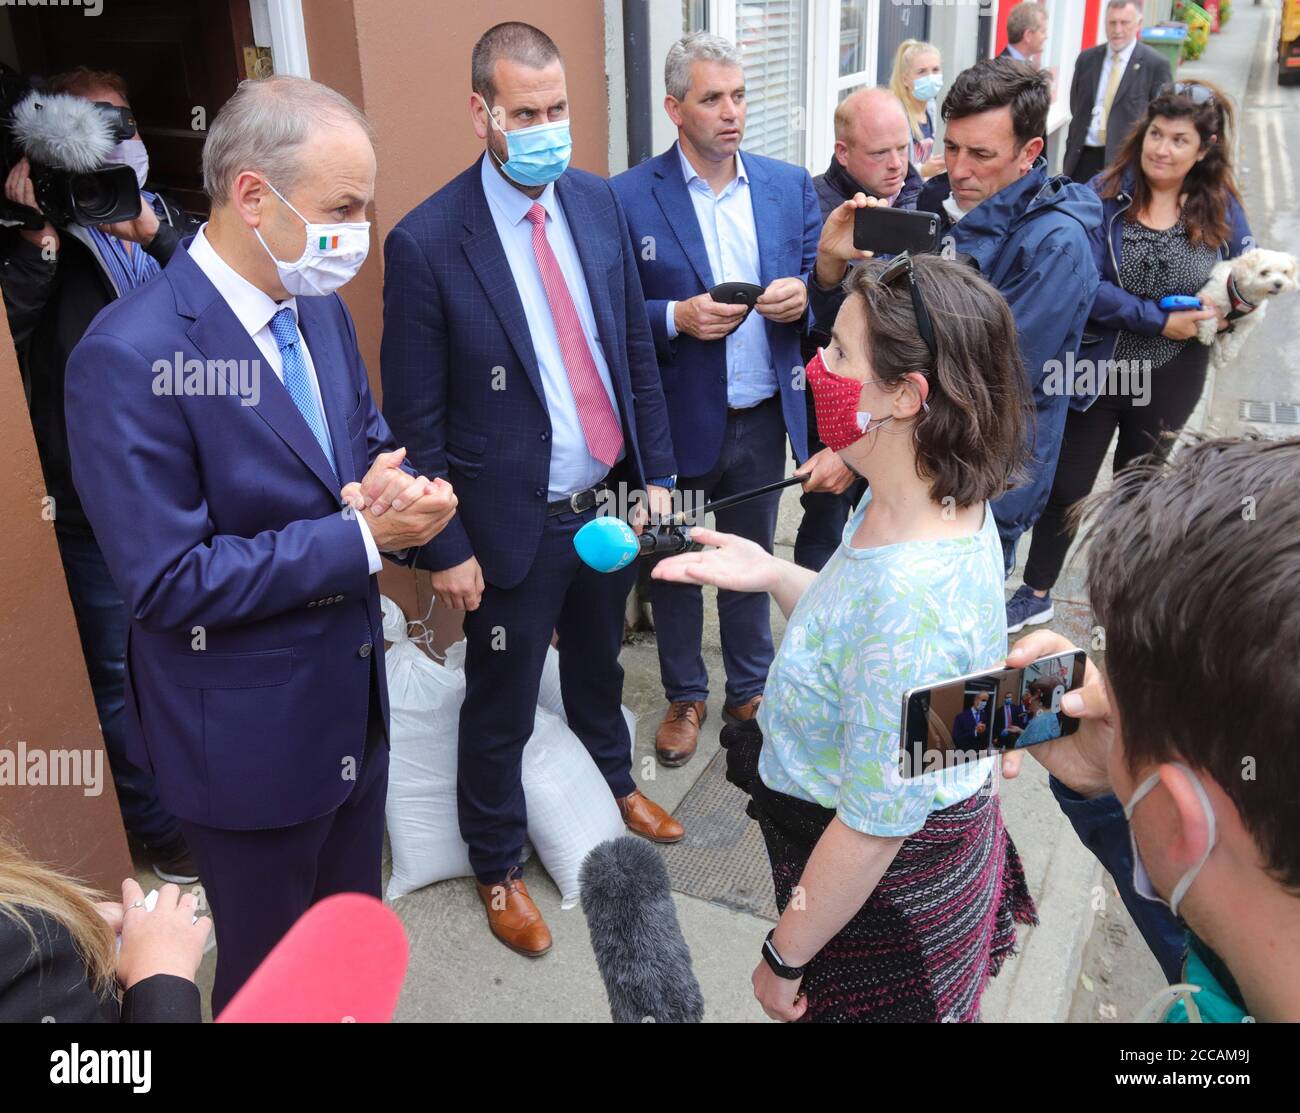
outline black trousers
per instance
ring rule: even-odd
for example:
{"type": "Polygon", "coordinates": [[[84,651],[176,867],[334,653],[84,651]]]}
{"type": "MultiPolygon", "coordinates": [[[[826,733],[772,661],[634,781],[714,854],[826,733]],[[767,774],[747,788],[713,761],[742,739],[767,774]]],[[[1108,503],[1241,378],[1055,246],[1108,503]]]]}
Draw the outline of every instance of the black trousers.
{"type": "Polygon", "coordinates": [[[1119,432],[1112,475],[1146,454],[1167,455],[1168,445],[1161,440],[1164,433],[1180,431],[1193,411],[1204,387],[1210,349],[1195,341],[1188,341],[1176,357],[1152,373],[1149,405],[1135,405],[1137,398],[1113,395],[1100,396],[1087,411],[1069,411],[1052,490],[1047,507],[1034,528],[1023,581],[1034,590],[1049,590],[1055,585],[1076,532],[1067,522],[1073,506],[1091,492],[1113,435],[1119,432]]]}

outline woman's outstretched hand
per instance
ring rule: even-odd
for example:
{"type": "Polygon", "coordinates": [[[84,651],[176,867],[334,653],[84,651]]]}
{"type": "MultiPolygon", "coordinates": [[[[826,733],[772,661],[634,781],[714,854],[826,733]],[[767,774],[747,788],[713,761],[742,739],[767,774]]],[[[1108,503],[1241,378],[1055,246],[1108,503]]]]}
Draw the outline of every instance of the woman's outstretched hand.
{"type": "Polygon", "coordinates": [[[697,527],[692,530],[692,541],[714,547],[703,551],[687,553],[661,560],[652,571],[652,577],[666,581],[693,584],[710,584],[727,590],[748,592],[769,591],[776,578],[776,559],[755,542],[733,535],[697,527]]]}

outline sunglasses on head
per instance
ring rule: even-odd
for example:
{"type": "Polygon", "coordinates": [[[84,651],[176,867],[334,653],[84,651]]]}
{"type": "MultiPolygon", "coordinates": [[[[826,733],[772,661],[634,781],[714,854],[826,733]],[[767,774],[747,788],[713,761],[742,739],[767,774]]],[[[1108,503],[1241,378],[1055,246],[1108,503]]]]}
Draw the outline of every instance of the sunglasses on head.
{"type": "Polygon", "coordinates": [[[904,279],[908,287],[917,322],[918,332],[928,349],[933,360],[937,361],[938,356],[936,339],[931,318],[924,300],[919,282],[914,270],[913,260],[908,252],[904,251],[888,263],[878,278],[879,284],[888,287],[904,279]]]}
{"type": "Polygon", "coordinates": [[[1216,101],[1212,90],[1201,84],[1189,82],[1177,82],[1166,86],[1161,92],[1166,95],[1170,94],[1187,96],[1195,106],[1199,106],[1216,101]]]}

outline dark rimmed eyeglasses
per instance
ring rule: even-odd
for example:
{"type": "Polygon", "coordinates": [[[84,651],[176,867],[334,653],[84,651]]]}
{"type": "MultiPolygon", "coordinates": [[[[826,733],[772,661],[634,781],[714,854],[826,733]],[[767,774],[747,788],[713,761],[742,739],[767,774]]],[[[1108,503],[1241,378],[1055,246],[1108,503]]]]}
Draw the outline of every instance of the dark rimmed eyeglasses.
{"type": "Polygon", "coordinates": [[[908,252],[904,251],[888,263],[877,279],[880,284],[887,287],[895,284],[901,279],[905,279],[909,290],[917,322],[918,332],[930,352],[932,360],[937,361],[938,355],[936,339],[931,318],[923,297],[920,284],[914,270],[913,260],[908,252]]]}
{"type": "Polygon", "coordinates": [[[1161,92],[1166,95],[1172,94],[1186,96],[1197,106],[1215,102],[1215,97],[1213,91],[1205,85],[1191,82],[1176,82],[1164,87],[1161,92]]]}

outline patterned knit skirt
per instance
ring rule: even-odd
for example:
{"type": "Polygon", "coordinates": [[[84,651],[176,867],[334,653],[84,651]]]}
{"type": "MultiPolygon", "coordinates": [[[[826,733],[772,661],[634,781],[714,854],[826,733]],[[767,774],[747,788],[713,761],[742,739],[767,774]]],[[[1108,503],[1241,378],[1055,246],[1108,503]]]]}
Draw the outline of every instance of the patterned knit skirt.
{"type": "MultiPolygon", "coordinates": [[[[803,1020],[826,1022],[901,1022],[978,1021],[981,992],[1016,946],[1015,923],[1037,924],[1037,914],[1017,852],[1003,824],[997,794],[983,790],[972,798],[931,815],[922,829],[907,838],[863,907],[809,964],[800,988],[809,1001],[803,1020]]],[[[777,905],[783,912],[815,846],[836,812],[767,788],[757,774],[762,737],[755,724],[723,727],[720,740],[727,751],[727,778],[751,796],[746,812],[759,823],[770,859],[777,905]]]]}

